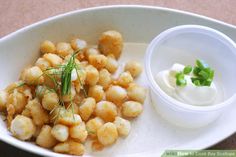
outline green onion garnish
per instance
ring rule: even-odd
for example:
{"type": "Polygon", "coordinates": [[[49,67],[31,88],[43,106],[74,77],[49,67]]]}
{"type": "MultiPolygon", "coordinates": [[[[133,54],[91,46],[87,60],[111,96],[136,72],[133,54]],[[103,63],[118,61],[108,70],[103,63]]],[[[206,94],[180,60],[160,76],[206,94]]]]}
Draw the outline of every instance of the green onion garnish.
{"type": "Polygon", "coordinates": [[[214,76],[214,69],[213,71],[205,61],[197,59],[194,68],[191,68],[193,67],[189,65],[184,68],[183,71],[176,74],[176,85],[179,86],[185,86],[187,83],[185,79],[184,80],[184,75],[191,75],[192,72],[192,76],[191,79],[192,83],[196,85],[197,86],[210,86],[213,80],[214,76]]]}

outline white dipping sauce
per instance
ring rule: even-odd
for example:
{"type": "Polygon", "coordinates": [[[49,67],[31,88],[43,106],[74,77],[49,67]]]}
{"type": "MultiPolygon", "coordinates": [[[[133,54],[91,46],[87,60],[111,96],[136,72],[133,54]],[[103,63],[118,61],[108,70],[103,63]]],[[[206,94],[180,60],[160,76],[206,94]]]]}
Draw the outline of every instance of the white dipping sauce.
{"type": "Polygon", "coordinates": [[[170,96],[184,103],[185,103],[198,106],[208,105],[212,105],[215,101],[217,93],[218,92],[216,86],[214,82],[212,82],[210,86],[197,86],[193,84],[191,80],[191,76],[185,74],[185,78],[187,82],[186,86],[182,87],[176,85],[176,79],[175,77],[176,73],[183,71],[183,70],[185,66],[181,64],[175,63],[170,69],[159,72],[156,76],[156,81],[162,90],[168,94],[170,96]]]}

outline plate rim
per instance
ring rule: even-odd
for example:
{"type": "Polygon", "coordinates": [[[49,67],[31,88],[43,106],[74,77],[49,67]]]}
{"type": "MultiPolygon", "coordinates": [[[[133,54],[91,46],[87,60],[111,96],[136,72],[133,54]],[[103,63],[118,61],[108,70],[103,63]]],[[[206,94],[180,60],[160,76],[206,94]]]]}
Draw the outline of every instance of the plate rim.
{"type": "Polygon", "coordinates": [[[102,6],[92,7],[80,9],[73,10],[65,13],[63,13],[50,17],[47,18],[23,27],[15,31],[11,32],[0,38],[0,42],[9,38],[13,36],[18,34],[18,33],[26,31],[26,30],[37,26],[47,22],[51,20],[55,20],[58,19],[75,14],[83,12],[88,12],[92,11],[108,9],[123,8],[133,8],[138,9],[136,8],[146,9],[161,10],[170,12],[174,13],[178,13],[192,16],[200,18],[214,22],[236,29],[236,26],[232,24],[227,23],[216,19],[195,13],[190,12],[181,10],[164,7],[155,6],[145,5],[104,5],[102,6]]]}

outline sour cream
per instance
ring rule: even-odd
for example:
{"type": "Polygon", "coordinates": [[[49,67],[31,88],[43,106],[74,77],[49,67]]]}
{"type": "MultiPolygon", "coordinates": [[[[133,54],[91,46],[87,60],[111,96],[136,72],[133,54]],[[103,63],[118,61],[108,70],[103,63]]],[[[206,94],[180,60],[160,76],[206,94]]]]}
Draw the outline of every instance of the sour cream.
{"type": "Polygon", "coordinates": [[[217,89],[215,84],[213,80],[210,86],[197,86],[193,84],[191,80],[191,76],[187,75],[185,75],[185,80],[187,81],[187,85],[183,87],[179,86],[176,85],[176,79],[175,77],[176,73],[183,71],[183,70],[185,66],[181,64],[175,63],[170,69],[159,72],[156,76],[156,81],[160,87],[164,92],[170,96],[184,103],[199,106],[208,105],[212,105],[214,102],[216,98],[217,93],[217,89]]]}

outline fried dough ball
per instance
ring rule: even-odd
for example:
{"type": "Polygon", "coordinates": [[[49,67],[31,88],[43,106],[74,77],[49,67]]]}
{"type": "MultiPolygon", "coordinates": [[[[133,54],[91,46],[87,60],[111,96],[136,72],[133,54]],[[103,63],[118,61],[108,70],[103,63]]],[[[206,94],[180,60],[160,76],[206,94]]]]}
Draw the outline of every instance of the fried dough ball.
{"type": "Polygon", "coordinates": [[[131,72],[122,72],[119,77],[117,81],[117,84],[125,88],[127,88],[132,81],[133,83],[133,78],[131,74],[129,73],[131,72]]]}
{"type": "Polygon", "coordinates": [[[84,99],[79,107],[79,113],[81,117],[84,121],[87,121],[94,111],[95,110],[96,102],[94,98],[90,97],[89,97],[85,99],[84,99]]]}
{"type": "Polygon", "coordinates": [[[131,125],[129,121],[120,117],[116,117],[114,123],[116,125],[118,132],[120,136],[127,136],[129,134],[131,127],[131,125]]]}
{"type": "Polygon", "coordinates": [[[99,70],[105,67],[107,63],[107,57],[101,54],[91,54],[93,55],[89,55],[88,59],[89,63],[95,67],[99,70]]]}
{"type": "Polygon", "coordinates": [[[123,41],[122,36],[119,32],[112,30],[104,32],[103,32],[99,39],[98,44],[98,48],[104,55],[113,54],[116,58],[120,58],[119,57],[123,48],[123,41]]]}
{"type": "Polygon", "coordinates": [[[83,122],[81,123],[78,125],[77,125],[70,127],[69,131],[70,137],[74,139],[74,140],[78,140],[83,143],[84,143],[88,135],[88,133],[86,129],[85,123],[83,122]]]}
{"type": "Polygon", "coordinates": [[[38,59],[35,64],[35,65],[39,67],[42,71],[45,70],[51,66],[50,64],[46,59],[42,58],[38,58],[38,59]]]}
{"type": "Polygon", "coordinates": [[[36,139],[36,144],[42,147],[46,148],[50,148],[56,145],[57,141],[52,135],[51,132],[52,128],[48,125],[44,125],[41,129],[40,133],[39,134],[36,139]]]}
{"type": "Polygon", "coordinates": [[[28,102],[28,105],[27,103],[26,108],[30,111],[33,121],[35,125],[40,126],[44,125],[44,124],[49,122],[49,117],[48,113],[44,110],[39,101],[37,98],[34,99],[28,102]]]}
{"type": "Polygon", "coordinates": [[[56,139],[61,142],[63,142],[67,140],[69,136],[69,128],[66,126],[61,124],[58,124],[54,125],[51,131],[52,136],[56,139]]]}
{"type": "Polygon", "coordinates": [[[7,103],[8,104],[12,104],[14,106],[15,112],[16,113],[21,113],[26,105],[27,103],[27,98],[24,94],[20,92],[16,89],[14,89],[13,92],[14,93],[12,93],[8,96],[7,103]]]}
{"type": "Polygon", "coordinates": [[[88,91],[88,96],[93,97],[96,101],[97,102],[101,101],[105,95],[105,93],[102,86],[100,85],[97,85],[90,87],[88,91]]]}
{"type": "Polygon", "coordinates": [[[99,71],[99,79],[98,84],[100,85],[105,89],[109,87],[112,82],[111,74],[109,73],[107,69],[103,69],[99,71]]]}
{"type": "Polygon", "coordinates": [[[113,123],[109,122],[107,123],[106,123],[101,127],[98,129],[97,134],[98,140],[102,145],[107,146],[112,144],[115,143],[118,137],[118,134],[116,126],[113,123]]]}
{"type": "Polygon", "coordinates": [[[88,61],[90,55],[97,55],[101,53],[97,50],[99,49],[93,48],[88,48],[85,52],[85,56],[88,61]]]}
{"type": "Polygon", "coordinates": [[[42,100],[42,104],[43,108],[50,111],[59,105],[59,98],[57,94],[58,93],[47,91],[49,92],[45,92],[45,94],[43,96],[42,100]]]}
{"type": "Polygon", "coordinates": [[[1,91],[0,92],[0,111],[4,111],[6,109],[6,105],[9,94],[5,91],[3,90],[1,91]]]}
{"type": "Polygon", "coordinates": [[[62,143],[57,144],[53,149],[56,152],[61,153],[65,153],[73,155],[77,155],[79,156],[84,154],[85,150],[84,145],[78,142],[77,142],[70,140],[62,143]]]}
{"type": "Polygon", "coordinates": [[[119,86],[115,85],[111,86],[110,86],[106,92],[106,98],[107,100],[112,102],[116,104],[117,105],[118,105],[124,102],[127,97],[127,93],[125,89],[119,86]]]}
{"type": "Polygon", "coordinates": [[[136,84],[132,83],[132,85],[131,83],[127,89],[127,91],[128,97],[132,100],[137,101],[141,103],[144,103],[146,96],[146,89],[136,84]]]}
{"type": "Polygon", "coordinates": [[[66,57],[68,55],[73,54],[74,51],[69,43],[61,42],[60,42],[56,44],[56,52],[59,56],[64,57],[66,57]]]}
{"type": "Polygon", "coordinates": [[[125,71],[129,71],[133,78],[135,78],[139,75],[140,75],[142,71],[142,67],[140,63],[136,61],[130,61],[126,63],[125,67],[125,71]]]}
{"type": "Polygon", "coordinates": [[[35,85],[42,84],[44,81],[44,77],[42,76],[43,74],[42,70],[37,66],[33,66],[33,67],[25,69],[23,72],[21,78],[22,76],[23,82],[24,80],[27,84],[31,85],[35,85]]]}
{"type": "Polygon", "coordinates": [[[12,132],[13,136],[14,136],[22,140],[27,140],[31,138],[35,132],[36,129],[31,119],[22,115],[17,115],[12,121],[11,123],[10,130],[12,132]]]}
{"type": "Polygon", "coordinates": [[[87,42],[84,40],[76,38],[77,39],[72,39],[71,41],[71,45],[74,50],[85,50],[87,47],[87,42]]]}
{"type": "Polygon", "coordinates": [[[94,136],[95,138],[97,134],[97,130],[104,124],[104,122],[101,118],[97,117],[94,118],[89,120],[86,124],[86,128],[88,132],[89,136],[93,138],[94,136]]]}
{"type": "Polygon", "coordinates": [[[55,53],[56,49],[56,48],[53,42],[49,41],[50,40],[46,40],[42,42],[40,46],[40,51],[43,53],[55,53]]]}
{"type": "Polygon", "coordinates": [[[111,102],[107,101],[101,101],[97,103],[96,106],[95,112],[97,116],[101,118],[105,121],[107,122],[108,121],[112,122],[113,120],[114,122],[116,115],[117,117],[117,109],[116,105],[111,102]]]}
{"type": "Polygon", "coordinates": [[[143,109],[142,104],[138,102],[132,101],[128,101],[122,104],[122,115],[129,118],[134,118],[140,115],[143,109]]]}
{"type": "Polygon", "coordinates": [[[96,85],[99,79],[99,73],[97,69],[91,65],[89,65],[85,67],[86,75],[85,83],[88,85],[92,86],[96,85]]]}
{"type": "Polygon", "coordinates": [[[43,58],[51,64],[51,66],[55,67],[61,64],[62,64],[63,61],[62,58],[55,54],[49,53],[48,54],[44,54],[43,57],[43,58]]]}
{"type": "Polygon", "coordinates": [[[118,66],[119,66],[117,61],[114,56],[114,55],[111,54],[107,56],[107,63],[105,67],[110,73],[115,73],[118,68],[118,66]]]}

